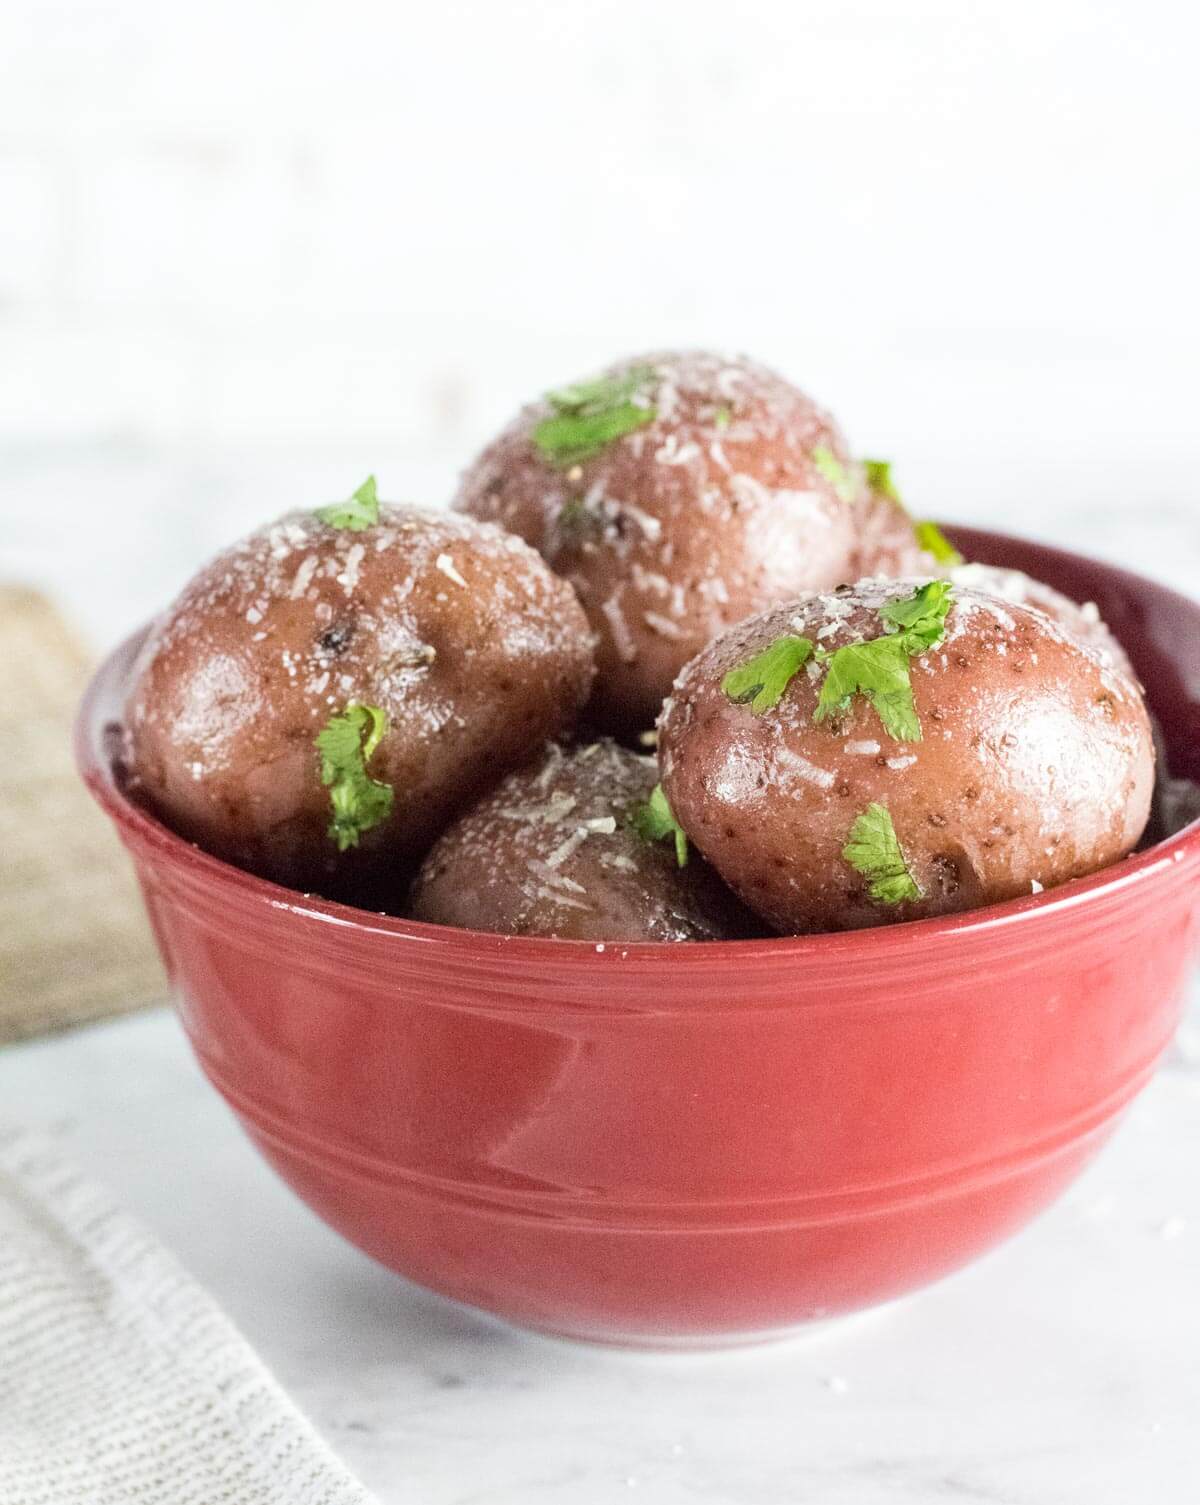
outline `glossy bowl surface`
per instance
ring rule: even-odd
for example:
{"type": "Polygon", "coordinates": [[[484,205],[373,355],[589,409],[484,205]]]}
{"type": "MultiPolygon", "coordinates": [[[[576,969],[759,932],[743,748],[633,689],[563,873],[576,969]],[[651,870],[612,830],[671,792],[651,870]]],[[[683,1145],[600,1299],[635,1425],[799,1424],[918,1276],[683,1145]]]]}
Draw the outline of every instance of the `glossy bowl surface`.
{"type": "MultiPolygon", "coordinates": [[[[106,752],[136,641],[117,651],[98,673],[79,716],[78,755],[85,779],[131,851],[185,1027],[202,1066],[267,1158],[319,1215],[372,1255],[416,1282],[519,1323],[591,1340],[653,1345],[739,1341],[880,1302],[936,1279],[990,1248],[1048,1204],[1100,1146],[1169,1043],[1199,935],[1200,824],[1090,879],[970,914],[847,934],[701,945],[590,945],[469,933],[380,916],[299,895],[234,869],[188,845],[121,794],[106,752]]],[[[1133,657],[1170,745],[1172,772],[1200,779],[1200,606],[1148,581],[1068,554],[995,535],[954,530],[967,557],[1024,569],[1079,599],[1094,599],[1133,657]]]]}

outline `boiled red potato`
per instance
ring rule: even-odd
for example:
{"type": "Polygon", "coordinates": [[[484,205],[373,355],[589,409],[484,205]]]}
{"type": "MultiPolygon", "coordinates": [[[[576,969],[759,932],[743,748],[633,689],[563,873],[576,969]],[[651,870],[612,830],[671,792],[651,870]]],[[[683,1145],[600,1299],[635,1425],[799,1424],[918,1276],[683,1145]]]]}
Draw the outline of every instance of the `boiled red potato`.
{"type": "Polygon", "coordinates": [[[498,523],[526,539],[576,588],[598,639],[598,676],[591,714],[600,728],[622,737],[650,726],[683,663],[729,625],[807,589],[831,587],[854,576],[855,502],[860,486],[844,440],[830,417],[790,383],[750,360],[697,352],[648,355],[616,364],[599,378],[557,391],[526,407],[465,474],[455,506],[498,523]]]}
{"type": "Polygon", "coordinates": [[[594,672],[590,628],[570,588],[523,542],[475,519],[379,504],[371,480],[346,504],[290,515],[233,546],[204,567],[157,623],[137,661],[126,716],[130,763],[141,794],[170,826],[215,855],[284,884],[353,896],[417,863],[447,820],[492,782],[570,726],[588,694],[594,672]]]}
{"type": "Polygon", "coordinates": [[[686,666],[663,712],[659,745],[663,789],[675,818],[733,890],[782,933],[839,930],[952,912],[1035,892],[1103,868],[1134,848],[1146,824],[1155,772],[1150,726],[1138,687],[1103,652],[1084,643],[1041,612],[944,579],[924,583],[868,581],[765,613],[731,630],[686,666]]]}
{"type": "Polygon", "coordinates": [[[514,773],[449,827],[430,852],[413,887],[411,913],[423,921],[484,931],[597,941],[698,941],[762,932],[672,823],[659,790],[656,761],[605,740],[566,751],[550,744],[536,764],[514,773]]]}

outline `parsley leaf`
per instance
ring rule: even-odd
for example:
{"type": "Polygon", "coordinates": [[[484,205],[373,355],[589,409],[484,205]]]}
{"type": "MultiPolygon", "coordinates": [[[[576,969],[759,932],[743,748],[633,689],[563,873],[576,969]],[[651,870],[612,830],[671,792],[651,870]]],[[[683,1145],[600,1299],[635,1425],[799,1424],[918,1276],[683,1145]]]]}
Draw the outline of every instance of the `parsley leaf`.
{"type": "Polygon", "coordinates": [[[723,431],[729,427],[732,420],[732,409],[727,405],[723,405],[716,410],[713,417],[713,426],[719,431],[723,431]]]}
{"type": "Polygon", "coordinates": [[[371,474],[347,501],[316,509],[316,515],[319,520],[334,528],[361,531],[379,522],[379,505],[375,476],[371,474]]]}
{"type": "Polygon", "coordinates": [[[393,787],[369,777],[366,767],[390,724],[385,710],[351,701],[342,715],[333,716],[314,741],[320,757],[320,781],[330,789],[333,817],[327,832],[342,852],[357,845],[362,834],[378,825],[390,815],[394,800],[393,787]]]}
{"type": "Polygon", "coordinates": [[[897,741],[913,742],[922,740],[921,727],[915,710],[909,668],[909,654],[902,634],[844,646],[827,655],[819,653],[817,657],[828,663],[828,671],[821,687],[813,720],[819,723],[848,710],[854,693],[861,693],[877,712],[888,734],[897,741]]]}
{"type": "Polygon", "coordinates": [[[872,704],[889,735],[897,741],[916,742],[923,738],[913,699],[909,660],[939,643],[945,635],[945,621],[953,600],[951,582],[938,580],[921,587],[910,597],[885,605],[878,614],[890,630],[889,635],[864,642],[849,644],[830,653],[818,651],[817,660],[828,663],[828,671],[822,684],[813,720],[819,723],[848,710],[853,695],[860,692],[872,704]]]}
{"type": "Polygon", "coordinates": [[[828,446],[816,446],[811,453],[811,459],[818,472],[830,483],[840,500],[847,502],[853,500],[857,493],[857,488],[854,478],[848,469],[828,446]]]}
{"type": "Polygon", "coordinates": [[[761,652],[742,665],[728,672],[721,681],[721,689],[731,700],[741,703],[750,702],[752,713],[760,715],[778,704],[791,680],[812,655],[814,645],[809,639],[792,635],[782,635],[761,652]]]}
{"type": "Polygon", "coordinates": [[[912,596],[900,601],[889,603],[880,609],[879,615],[885,623],[899,631],[909,654],[916,655],[938,644],[944,638],[946,617],[953,602],[953,587],[949,580],[934,580],[919,588],[912,596]]]}
{"type": "Polygon", "coordinates": [[[637,835],[647,842],[653,843],[668,837],[674,840],[677,865],[681,868],[688,862],[688,837],[676,820],[661,784],[657,784],[647,800],[635,806],[629,816],[630,823],[637,835]]]}
{"type": "Polygon", "coordinates": [[[611,442],[653,421],[658,412],[653,406],[633,401],[656,379],[653,367],[637,366],[621,376],[600,378],[546,393],[546,399],[554,414],[541,421],[532,432],[533,442],[543,457],[555,466],[567,468],[599,453],[611,442]]]}
{"type": "Polygon", "coordinates": [[[903,507],[902,501],[891,475],[891,463],[885,460],[875,459],[863,459],[861,463],[864,471],[866,481],[870,489],[898,506],[903,507]]]}
{"type": "Polygon", "coordinates": [[[876,902],[892,905],[922,898],[923,893],[909,869],[889,812],[886,807],[878,803],[870,803],[854,822],[842,853],[843,858],[869,881],[868,895],[876,902]]]}
{"type": "Polygon", "coordinates": [[[952,567],[960,565],[964,562],[963,557],[944,535],[936,523],[926,520],[914,522],[914,532],[919,546],[933,556],[937,563],[952,567]]]}

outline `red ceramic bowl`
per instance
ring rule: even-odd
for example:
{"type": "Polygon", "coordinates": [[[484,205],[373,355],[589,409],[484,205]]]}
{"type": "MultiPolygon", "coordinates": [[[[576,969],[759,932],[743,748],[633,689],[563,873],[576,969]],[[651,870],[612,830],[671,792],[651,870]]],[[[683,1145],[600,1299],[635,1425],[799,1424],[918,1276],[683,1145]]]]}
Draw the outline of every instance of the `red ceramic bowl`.
{"type": "MultiPolygon", "coordinates": [[[[130,642],[102,667],[81,710],[77,749],[84,776],[132,854],[186,1028],[202,1066],[272,1165],[323,1218],[376,1258],[420,1284],[523,1324],[584,1339],[648,1345],[735,1342],[880,1302],[936,1279],[996,1244],[1046,1206],[1097,1151],[1171,1039],[1199,930],[1200,824],[1102,873],[1044,894],[959,916],[846,934],[736,943],[607,945],[509,938],[424,925],[311,899],[248,875],[193,848],[127,800],[116,788],[104,749],[136,645],[130,642]]],[[[1165,731],[1174,772],[1200,778],[1200,606],[1123,571],[1013,539],[960,530],[967,556],[1024,569],[1079,599],[1094,599],[1132,654],[1165,731]]]]}

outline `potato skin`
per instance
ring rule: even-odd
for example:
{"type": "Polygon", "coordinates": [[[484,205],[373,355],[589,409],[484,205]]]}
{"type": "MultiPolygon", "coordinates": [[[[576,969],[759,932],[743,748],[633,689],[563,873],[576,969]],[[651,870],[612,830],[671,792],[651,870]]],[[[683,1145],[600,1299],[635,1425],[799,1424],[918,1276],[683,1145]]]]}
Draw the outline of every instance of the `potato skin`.
{"type": "Polygon", "coordinates": [[[1101,618],[1094,603],[1078,603],[1047,584],[1016,570],[977,563],[967,563],[949,569],[946,576],[957,585],[972,588],[1042,613],[1096,653],[1104,666],[1115,668],[1128,677],[1136,680],[1135,673],[1124,649],[1101,618]]]}
{"type": "Polygon", "coordinates": [[[885,494],[872,488],[856,467],[856,478],[861,488],[854,504],[854,524],[855,530],[854,563],[850,579],[926,577],[944,568],[917,541],[913,520],[905,509],[885,494]]]}
{"type": "Polygon", "coordinates": [[[646,392],[658,411],[654,422],[609,443],[598,455],[564,471],[540,456],[532,431],[552,411],[544,401],[528,405],[465,473],[454,506],[475,516],[495,521],[524,538],[574,584],[598,638],[598,675],[591,715],[598,729],[624,737],[651,726],[677,672],[724,627],[808,589],[827,588],[853,577],[853,507],[813,462],[813,451],[825,447],[847,467],[848,484],[856,484],[845,441],[829,416],[784,379],[750,360],[694,352],[652,354],[617,363],[605,375],[618,376],[645,365],[657,374],[646,392]]]}
{"type": "Polygon", "coordinates": [[[136,664],[126,712],[128,755],[137,791],[170,826],[217,856],[281,883],[372,903],[372,886],[416,864],[447,819],[544,741],[569,729],[589,691],[594,671],[590,630],[572,591],[523,542],[469,518],[385,505],[378,524],[361,531],[334,529],[310,513],[293,513],[222,553],[198,573],[154,628],[136,664]],[[328,834],[331,794],[320,782],[315,736],[353,701],[384,708],[391,727],[371,759],[367,772],[395,790],[391,816],[342,854],[328,834]]]}
{"type": "Polygon", "coordinates": [[[1135,683],[1040,612],[957,586],[944,642],[912,661],[911,680],[924,740],[913,744],[893,741],[861,694],[839,720],[817,725],[812,719],[824,670],[800,670],[775,708],[759,715],[721,692],[722,677],[788,632],[807,637],[827,649],[882,635],[879,607],[912,594],[910,582],[863,582],[849,590],[809,597],[741,624],[701,653],[682,673],[660,721],[661,779],[677,819],[728,884],[781,933],[801,933],[848,929],[959,911],[1047,888],[1106,866],[1133,849],[1146,824],[1155,772],[1149,719],[1135,683]],[[874,802],[886,806],[923,899],[890,906],[870,899],[865,879],[841,856],[856,817],[874,802]]]}
{"type": "Polygon", "coordinates": [[[412,917],[428,922],[510,934],[596,941],[699,941],[761,933],[763,927],[753,920],[694,850],[680,870],[671,841],[646,842],[629,826],[629,811],[648,797],[657,781],[656,761],[606,740],[568,750],[549,745],[538,762],[509,776],[445,832],[425,860],[412,891],[412,917]]]}

